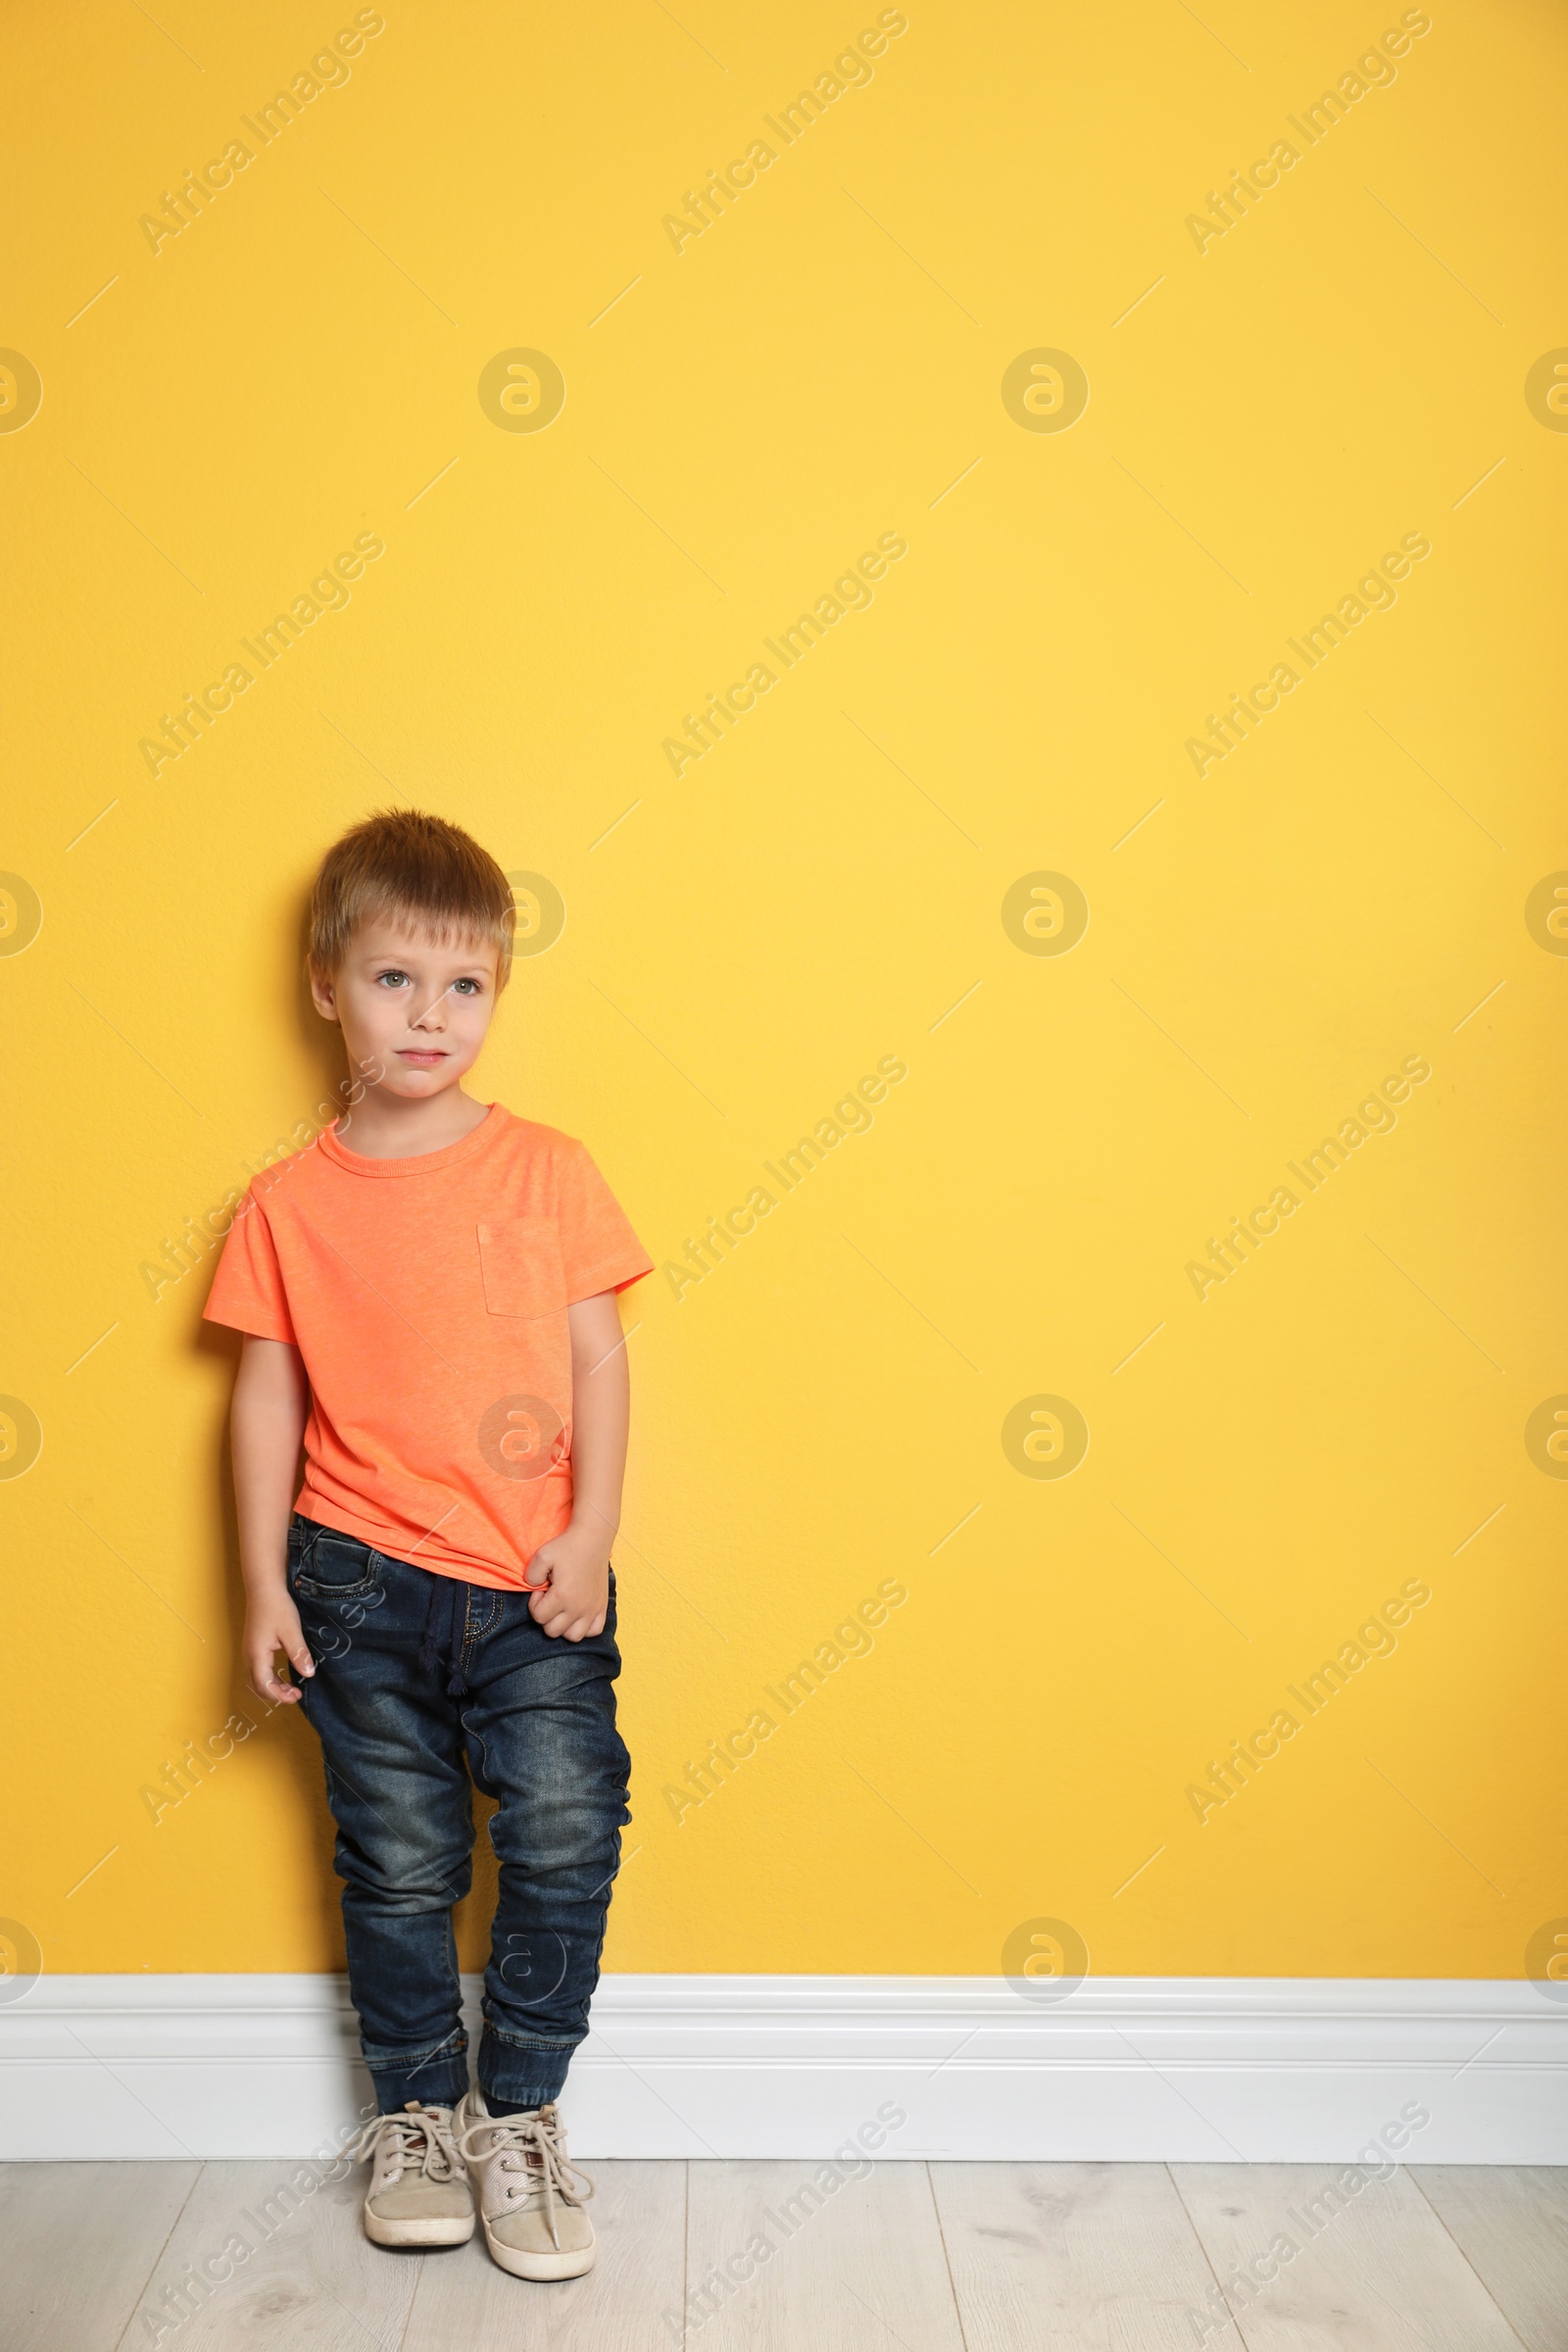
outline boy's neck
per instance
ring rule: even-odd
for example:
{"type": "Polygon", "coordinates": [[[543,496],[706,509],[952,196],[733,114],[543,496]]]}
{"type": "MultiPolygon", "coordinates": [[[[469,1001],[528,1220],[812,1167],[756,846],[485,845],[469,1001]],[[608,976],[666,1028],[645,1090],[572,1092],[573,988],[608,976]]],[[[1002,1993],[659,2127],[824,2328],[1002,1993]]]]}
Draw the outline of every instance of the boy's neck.
{"type": "Polygon", "coordinates": [[[372,1086],[367,1089],[357,1104],[338,1118],[336,1133],[346,1149],[371,1158],[400,1158],[426,1155],[461,1141],[483,1122],[492,1106],[471,1098],[456,1083],[421,1101],[399,1097],[372,1086]]]}

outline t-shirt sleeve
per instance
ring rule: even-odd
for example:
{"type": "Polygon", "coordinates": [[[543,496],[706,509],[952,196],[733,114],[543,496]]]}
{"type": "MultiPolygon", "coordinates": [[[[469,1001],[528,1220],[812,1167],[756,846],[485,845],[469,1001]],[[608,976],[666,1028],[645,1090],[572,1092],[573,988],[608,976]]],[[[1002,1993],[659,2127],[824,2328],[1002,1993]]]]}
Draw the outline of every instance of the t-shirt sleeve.
{"type": "Polygon", "coordinates": [[[228,1233],[203,1314],[205,1318],[251,1335],[297,1344],[281,1268],[270,1230],[253,1193],[248,1194],[228,1233]]]}
{"type": "Polygon", "coordinates": [[[653,1264],[616,1199],[584,1146],[573,1140],[563,1156],[558,1183],[558,1221],[568,1301],[621,1290],[653,1271],[653,1264]]]}

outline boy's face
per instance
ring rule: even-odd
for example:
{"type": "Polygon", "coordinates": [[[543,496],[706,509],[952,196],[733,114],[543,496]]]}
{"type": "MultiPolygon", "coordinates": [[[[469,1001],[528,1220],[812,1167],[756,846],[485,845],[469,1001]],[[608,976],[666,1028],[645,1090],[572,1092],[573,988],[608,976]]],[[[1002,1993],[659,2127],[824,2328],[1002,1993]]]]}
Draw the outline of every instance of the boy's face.
{"type": "Polygon", "coordinates": [[[471,939],[442,946],[405,917],[377,917],[358,925],[338,972],[325,982],[312,975],[312,993],[318,1012],[342,1027],[351,1074],[395,1096],[427,1099],[457,1083],[475,1061],[489,1027],[496,1002],[497,954],[494,948],[471,939]]]}

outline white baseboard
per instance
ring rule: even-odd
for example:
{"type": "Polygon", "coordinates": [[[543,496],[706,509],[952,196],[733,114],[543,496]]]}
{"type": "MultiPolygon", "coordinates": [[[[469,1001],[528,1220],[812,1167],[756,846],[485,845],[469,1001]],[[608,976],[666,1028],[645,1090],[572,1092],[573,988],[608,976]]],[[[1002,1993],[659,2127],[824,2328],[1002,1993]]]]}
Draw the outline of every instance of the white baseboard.
{"type": "MultiPolygon", "coordinates": [[[[1409,2163],[1568,2164],[1568,2013],[1527,1981],[1089,1979],[1055,2005],[1034,2005],[997,1978],[618,1975],[604,1978],[565,2095],[573,2152],[588,2157],[828,2157],[885,2106],[904,2113],[877,2152],[891,2158],[1346,2162],[1381,2132],[1409,2163]]],[[[298,2158],[337,2147],[370,2096],[342,1979],[300,1975],[47,1976],[0,2011],[0,2157],[15,2159],[298,2158]]]]}

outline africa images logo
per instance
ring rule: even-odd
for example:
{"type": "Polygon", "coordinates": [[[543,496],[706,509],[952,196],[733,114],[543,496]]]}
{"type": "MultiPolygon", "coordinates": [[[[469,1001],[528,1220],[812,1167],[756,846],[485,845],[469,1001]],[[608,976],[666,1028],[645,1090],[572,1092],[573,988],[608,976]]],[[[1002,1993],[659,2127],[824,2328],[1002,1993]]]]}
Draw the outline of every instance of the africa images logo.
{"type": "Polygon", "coordinates": [[[514,1394],[498,1399],[488,1407],[479,1424],[478,1441],[481,1453],[491,1468],[510,1480],[533,1482],[546,1476],[564,1459],[567,1448],[563,1418],[547,1400],[524,1394],[514,1394]]]}

